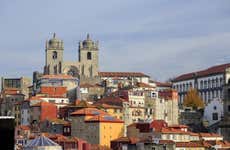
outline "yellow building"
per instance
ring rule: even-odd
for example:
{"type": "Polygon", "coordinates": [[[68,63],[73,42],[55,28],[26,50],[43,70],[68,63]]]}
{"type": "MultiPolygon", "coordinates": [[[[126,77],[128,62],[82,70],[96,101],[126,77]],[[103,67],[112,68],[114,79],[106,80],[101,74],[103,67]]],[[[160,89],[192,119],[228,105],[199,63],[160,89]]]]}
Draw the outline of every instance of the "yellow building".
{"type": "Polygon", "coordinates": [[[84,108],[74,112],[71,114],[72,124],[71,135],[85,140],[92,144],[98,144],[102,146],[104,146],[108,148],[110,147],[110,141],[118,138],[123,136],[124,124],[125,123],[121,120],[116,118],[101,110],[94,108],[84,108]]]}
{"type": "Polygon", "coordinates": [[[121,119],[122,121],[123,117],[123,113],[122,109],[123,109],[121,106],[111,105],[103,103],[104,104],[96,104],[96,106],[97,108],[106,112],[112,116],[116,117],[117,119],[121,119]]]}

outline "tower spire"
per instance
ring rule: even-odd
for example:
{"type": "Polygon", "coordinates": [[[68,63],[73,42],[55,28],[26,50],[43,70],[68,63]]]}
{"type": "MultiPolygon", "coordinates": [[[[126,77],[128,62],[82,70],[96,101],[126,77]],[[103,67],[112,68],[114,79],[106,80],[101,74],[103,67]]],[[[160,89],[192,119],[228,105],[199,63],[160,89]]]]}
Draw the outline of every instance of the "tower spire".
{"type": "Polygon", "coordinates": [[[87,36],[87,40],[90,40],[90,36],[88,32],[87,36]]]}
{"type": "Polygon", "coordinates": [[[53,38],[56,38],[56,33],[54,31],[53,36],[53,38]]]}

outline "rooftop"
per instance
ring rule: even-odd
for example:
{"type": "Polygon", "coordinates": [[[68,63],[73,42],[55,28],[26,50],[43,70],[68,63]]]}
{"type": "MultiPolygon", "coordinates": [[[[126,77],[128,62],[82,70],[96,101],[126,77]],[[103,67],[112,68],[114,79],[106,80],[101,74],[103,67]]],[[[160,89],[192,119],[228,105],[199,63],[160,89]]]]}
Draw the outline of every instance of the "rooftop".
{"type": "Polygon", "coordinates": [[[85,120],[85,122],[102,122],[117,123],[122,123],[125,122],[121,120],[116,118],[117,117],[114,117],[110,115],[97,115],[95,116],[94,116],[85,120]]]}
{"type": "Polygon", "coordinates": [[[81,109],[76,111],[72,113],[71,112],[71,116],[76,116],[74,115],[79,116],[88,116],[103,115],[107,115],[107,113],[103,111],[96,108],[83,108],[81,109]]]}
{"type": "Polygon", "coordinates": [[[211,67],[207,69],[201,70],[196,72],[186,73],[188,74],[183,74],[177,77],[172,81],[175,82],[191,79],[195,77],[194,76],[198,77],[202,77],[216,74],[223,73],[224,73],[226,68],[230,67],[230,63],[226,64],[224,64],[211,67]]]}
{"type": "Polygon", "coordinates": [[[149,77],[149,76],[143,73],[139,72],[98,72],[99,76],[102,77],[149,77]]]}

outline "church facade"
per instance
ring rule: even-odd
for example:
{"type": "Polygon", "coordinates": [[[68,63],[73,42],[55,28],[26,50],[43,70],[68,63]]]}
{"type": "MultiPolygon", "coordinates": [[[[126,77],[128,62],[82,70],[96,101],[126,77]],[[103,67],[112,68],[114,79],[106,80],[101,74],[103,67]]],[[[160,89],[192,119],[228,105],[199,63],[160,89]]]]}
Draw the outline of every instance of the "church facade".
{"type": "Polygon", "coordinates": [[[65,74],[70,75],[78,78],[82,81],[80,82],[85,82],[96,81],[94,80],[98,78],[98,51],[99,53],[98,42],[92,41],[88,33],[86,40],[81,41],[79,42],[78,51],[78,60],[72,62],[68,62],[63,60],[64,49],[64,45],[63,41],[57,38],[56,37],[55,32],[50,40],[46,41],[45,55],[45,59],[44,74],[47,75],[52,75],[65,74]]]}

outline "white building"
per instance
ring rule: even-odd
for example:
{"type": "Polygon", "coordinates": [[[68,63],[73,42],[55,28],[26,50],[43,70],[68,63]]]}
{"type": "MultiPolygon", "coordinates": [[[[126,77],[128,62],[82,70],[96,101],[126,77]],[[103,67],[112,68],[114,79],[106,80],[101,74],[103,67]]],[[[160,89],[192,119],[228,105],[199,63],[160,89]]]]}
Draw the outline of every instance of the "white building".
{"type": "Polygon", "coordinates": [[[106,93],[110,93],[116,91],[120,87],[125,87],[132,86],[139,82],[140,83],[142,83],[149,84],[150,76],[147,75],[143,73],[139,72],[99,72],[98,75],[102,82],[103,80],[104,85],[106,88],[106,93]]]}
{"type": "Polygon", "coordinates": [[[225,71],[229,66],[230,68],[230,63],[228,64],[224,64],[211,67],[210,68],[195,72],[184,74],[177,77],[173,80],[173,88],[177,90],[179,95],[179,103],[182,104],[185,96],[187,92],[190,88],[194,88],[198,90],[199,94],[204,101],[205,104],[207,104],[212,100],[215,98],[222,99],[223,99],[223,86],[227,77],[229,76],[225,71]]]}
{"type": "Polygon", "coordinates": [[[214,100],[207,104],[207,105],[204,110],[204,114],[203,119],[206,123],[206,121],[208,122],[208,126],[210,126],[217,122],[218,122],[222,119],[220,118],[223,117],[223,102],[219,99],[214,99],[214,100]]]}

